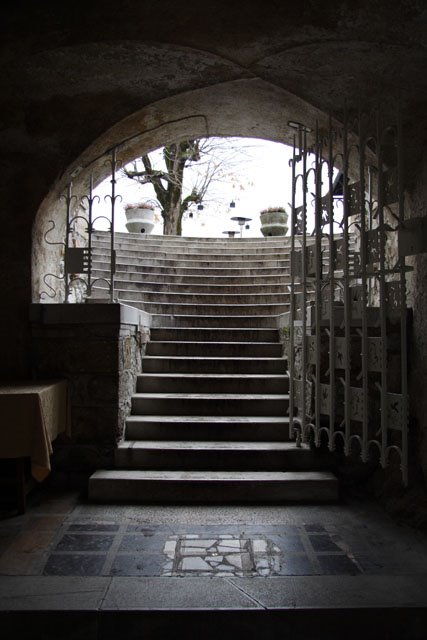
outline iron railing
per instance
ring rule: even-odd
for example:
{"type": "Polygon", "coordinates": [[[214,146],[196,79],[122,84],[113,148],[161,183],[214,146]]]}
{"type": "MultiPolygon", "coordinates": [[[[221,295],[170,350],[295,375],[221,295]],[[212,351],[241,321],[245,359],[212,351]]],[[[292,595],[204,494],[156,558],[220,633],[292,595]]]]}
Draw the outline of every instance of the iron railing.
{"type": "Polygon", "coordinates": [[[50,220],[50,228],[43,234],[46,244],[62,246],[62,265],[59,274],[51,273],[44,274],[43,281],[46,287],[40,296],[41,300],[48,298],[60,300],[60,292],[52,283],[52,279],[62,282],[63,296],[65,303],[71,302],[72,298],[76,301],[88,299],[93,295],[95,286],[102,282],[106,287],[109,302],[115,302],[115,291],[114,278],[116,267],[116,258],[114,229],[116,201],[122,197],[116,194],[117,171],[119,164],[117,157],[117,148],[112,148],[107,161],[111,166],[111,193],[104,197],[110,201],[110,216],[96,215],[95,210],[100,197],[93,194],[93,175],[89,176],[89,192],[79,198],[72,193],[73,183],[68,184],[65,193],[61,197],[65,203],[65,236],[63,241],[54,242],[49,239],[50,234],[56,229],[55,221],[50,220]],[[96,230],[95,225],[100,220],[107,221],[107,232],[109,240],[108,265],[108,277],[93,277],[93,243],[96,230]]]}

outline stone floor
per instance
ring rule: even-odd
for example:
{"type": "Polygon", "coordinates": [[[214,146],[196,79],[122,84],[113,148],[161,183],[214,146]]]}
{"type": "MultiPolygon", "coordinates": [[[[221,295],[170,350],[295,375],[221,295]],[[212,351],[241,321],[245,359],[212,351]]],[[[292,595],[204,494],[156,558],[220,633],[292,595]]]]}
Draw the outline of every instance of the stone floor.
{"type": "MultiPolygon", "coordinates": [[[[33,494],[24,516],[6,510],[0,511],[0,613],[30,611],[73,611],[200,610],[267,611],[357,607],[372,612],[372,607],[408,607],[427,613],[427,538],[424,534],[392,521],[377,504],[355,499],[336,505],[310,506],[108,506],[88,503],[76,493],[65,493],[46,488],[33,494]]],[[[109,637],[110,626],[104,635],[87,635],[91,638],[109,637]]],[[[415,635],[386,635],[377,637],[422,637],[415,635]]]]}
{"type": "Polygon", "coordinates": [[[47,489],[32,494],[27,512],[19,516],[8,510],[0,511],[0,576],[70,576],[249,577],[332,575],[372,575],[427,574],[427,538],[424,534],[395,523],[374,503],[358,501],[337,505],[309,506],[191,506],[107,506],[90,504],[79,498],[78,493],[65,493],[47,489]]]}

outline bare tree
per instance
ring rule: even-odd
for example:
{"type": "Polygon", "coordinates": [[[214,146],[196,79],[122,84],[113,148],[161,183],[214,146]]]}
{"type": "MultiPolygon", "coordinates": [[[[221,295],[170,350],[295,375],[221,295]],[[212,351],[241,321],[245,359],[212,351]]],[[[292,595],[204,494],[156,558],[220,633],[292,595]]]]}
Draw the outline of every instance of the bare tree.
{"type": "Polygon", "coordinates": [[[182,220],[185,213],[193,205],[200,204],[207,201],[208,192],[214,183],[228,179],[232,182],[236,180],[234,170],[238,162],[243,156],[244,150],[235,148],[226,138],[205,138],[180,141],[163,147],[162,154],[163,165],[160,169],[155,164],[151,154],[144,155],[123,169],[126,176],[142,185],[151,184],[154,189],[163,219],[163,231],[165,235],[181,235],[182,229],[182,220]],[[187,168],[197,164],[197,171],[191,173],[192,182],[189,186],[185,180],[187,168]]]}

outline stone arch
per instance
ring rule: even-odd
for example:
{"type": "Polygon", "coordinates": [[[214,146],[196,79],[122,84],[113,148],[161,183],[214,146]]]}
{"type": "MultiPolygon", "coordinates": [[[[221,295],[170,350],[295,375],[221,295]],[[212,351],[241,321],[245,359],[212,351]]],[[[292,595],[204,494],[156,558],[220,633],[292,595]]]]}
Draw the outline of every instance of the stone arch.
{"type": "Polygon", "coordinates": [[[32,299],[39,302],[42,276],[51,270],[50,265],[58,263],[59,249],[44,242],[44,234],[48,228],[50,219],[56,223],[55,232],[50,235],[60,240],[64,235],[65,213],[60,197],[68,183],[73,182],[73,192],[78,198],[87,193],[91,174],[95,186],[109,175],[110,167],[107,161],[111,149],[117,148],[121,163],[126,164],[138,156],[176,140],[197,137],[215,136],[252,137],[292,145],[296,130],[289,123],[299,122],[310,128],[309,143],[313,141],[316,124],[321,135],[328,130],[328,115],[295,95],[263,80],[257,79],[240,79],[182,93],[153,103],[120,121],[95,140],[63,173],[44,200],[37,213],[33,229],[32,272],[32,299]]]}

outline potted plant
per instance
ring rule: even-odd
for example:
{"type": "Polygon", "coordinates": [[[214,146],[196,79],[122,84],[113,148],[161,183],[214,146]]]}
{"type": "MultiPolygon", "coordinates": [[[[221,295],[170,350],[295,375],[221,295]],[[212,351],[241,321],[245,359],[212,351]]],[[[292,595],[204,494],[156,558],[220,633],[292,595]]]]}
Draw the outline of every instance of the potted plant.
{"type": "Polygon", "coordinates": [[[149,202],[139,202],[137,203],[129,203],[125,205],[126,225],[127,230],[131,233],[140,233],[149,234],[153,230],[155,223],[155,206],[149,202]]]}
{"type": "Polygon", "coordinates": [[[271,207],[264,209],[260,212],[261,227],[261,231],[264,236],[279,236],[286,235],[288,228],[286,224],[288,219],[288,215],[284,207],[278,206],[274,207],[271,207]]]}

